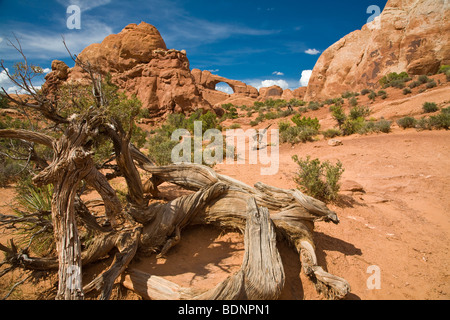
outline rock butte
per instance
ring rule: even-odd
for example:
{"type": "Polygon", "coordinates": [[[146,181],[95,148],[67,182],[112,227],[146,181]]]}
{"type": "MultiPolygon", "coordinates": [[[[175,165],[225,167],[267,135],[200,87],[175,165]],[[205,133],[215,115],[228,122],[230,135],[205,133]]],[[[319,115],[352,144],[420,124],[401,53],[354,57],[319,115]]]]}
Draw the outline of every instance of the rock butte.
{"type": "Polygon", "coordinates": [[[370,23],[344,37],[323,52],[313,70],[304,100],[318,100],[337,97],[344,91],[359,91],[365,88],[377,88],[379,79],[388,73],[405,71],[411,75],[417,75],[435,73],[441,65],[450,64],[450,5],[448,1],[440,0],[389,0],[381,15],[370,23]]]}

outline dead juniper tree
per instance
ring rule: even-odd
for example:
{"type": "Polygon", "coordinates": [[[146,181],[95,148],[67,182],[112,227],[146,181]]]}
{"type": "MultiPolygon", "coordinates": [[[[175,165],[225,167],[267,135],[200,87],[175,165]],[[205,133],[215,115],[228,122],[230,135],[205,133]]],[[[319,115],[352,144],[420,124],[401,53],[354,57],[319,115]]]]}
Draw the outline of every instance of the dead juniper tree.
{"type": "Polygon", "coordinates": [[[284,270],[275,241],[288,241],[298,252],[304,271],[316,285],[317,290],[329,298],[343,298],[350,290],[349,284],[343,279],[325,272],[317,263],[313,238],[314,221],[339,222],[338,217],[321,202],[295,190],[280,189],[259,183],[252,187],[226,176],[220,175],[210,168],[195,164],[181,164],[158,167],[135,146],[135,120],[139,113],[140,105],[136,99],[123,97],[88,61],[74,60],[85,72],[90,86],[72,85],[51,96],[44,89],[36,91],[31,81],[40,70],[28,64],[19,44],[16,48],[25,61],[14,75],[9,73],[2,62],[0,66],[14,83],[28,94],[27,98],[9,94],[3,88],[3,93],[13,105],[27,111],[30,117],[38,117],[45,126],[24,129],[12,127],[0,130],[0,138],[26,142],[51,151],[51,159],[46,160],[31,147],[29,161],[35,163],[36,172],[31,181],[37,186],[52,185],[51,208],[46,214],[52,218],[42,222],[42,211],[22,216],[0,216],[0,226],[9,227],[25,222],[40,223],[48,230],[52,230],[56,249],[56,256],[44,257],[32,256],[28,246],[20,248],[11,240],[9,245],[0,244],[0,248],[5,254],[3,265],[10,265],[0,275],[17,268],[28,270],[54,271],[58,273],[57,299],[83,299],[86,293],[95,290],[100,291],[100,299],[109,299],[115,281],[149,299],[277,299],[284,285],[284,270]],[[210,290],[201,292],[181,287],[171,282],[128,267],[138,251],[143,253],[163,255],[180,241],[184,226],[206,224],[242,230],[245,240],[245,253],[241,269],[210,290]],[[86,285],[82,285],[83,266],[96,261],[114,250],[115,255],[111,266],[86,285]],[[165,181],[194,192],[165,203],[149,201],[158,192],[158,186],[165,181]],[[104,217],[93,214],[80,196],[88,186],[96,190],[102,199],[104,217]],[[126,203],[121,201],[108,178],[122,176],[127,184],[126,203]],[[90,244],[85,247],[80,236],[81,229],[88,230],[94,235],[90,244]],[[143,182],[140,172],[151,174],[151,178],[143,182]]]}

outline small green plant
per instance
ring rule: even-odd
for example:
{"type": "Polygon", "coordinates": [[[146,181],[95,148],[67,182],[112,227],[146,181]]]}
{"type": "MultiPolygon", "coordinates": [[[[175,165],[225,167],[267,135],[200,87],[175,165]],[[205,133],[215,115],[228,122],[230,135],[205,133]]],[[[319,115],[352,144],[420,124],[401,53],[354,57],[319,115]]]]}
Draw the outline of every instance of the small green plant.
{"type": "Polygon", "coordinates": [[[417,122],[415,118],[407,116],[407,117],[402,118],[396,121],[399,126],[404,129],[409,128],[413,128],[415,127],[417,122]]]}
{"type": "Polygon", "coordinates": [[[384,88],[390,87],[394,87],[398,88],[403,89],[405,85],[405,82],[410,80],[411,79],[407,73],[406,72],[402,72],[399,74],[395,72],[393,72],[383,77],[379,80],[380,85],[384,88]]]}
{"type": "Polygon", "coordinates": [[[448,112],[449,107],[448,109],[447,107],[446,110],[443,109],[440,114],[433,116],[429,117],[429,122],[432,127],[439,130],[442,129],[448,130],[450,127],[450,112],[448,112]]]}
{"type": "Polygon", "coordinates": [[[361,95],[366,95],[370,93],[372,91],[366,88],[361,91],[361,95]]]}
{"type": "Polygon", "coordinates": [[[360,94],[356,92],[347,91],[345,92],[340,96],[345,99],[346,99],[357,96],[360,94]]]}
{"type": "Polygon", "coordinates": [[[375,101],[375,100],[377,96],[377,94],[373,91],[372,90],[368,96],[369,99],[373,101],[375,101]]]}
{"type": "Polygon", "coordinates": [[[444,74],[449,71],[450,71],[450,65],[441,65],[437,73],[439,74],[444,73],[444,74]]]}
{"type": "Polygon", "coordinates": [[[403,91],[404,96],[405,95],[413,93],[412,92],[410,88],[404,88],[403,91]]]}
{"type": "Polygon", "coordinates": [[[297,175],[294,180],[297,184],[299,189],[311,196],[326,202],[335,200],[338,198],[338,194],[340,187],[339,181],[344,171],[343,164],[339,161],[334,165],[328,161],[322,162],[318,159],[312,159],[309,155],[305,160],[299,159],[297,155],[292,156],[293,161],[298,164],[299,168],[297,175]]]}
{"type": "Polygon", "coordinates": [[[311,101],[308,105],[308,109],[312,110],[314,111],[319,109],[322,105],[320,103],[313,101],[311,101]]]}
{"type": "Polygon", "coordinates": [[[340,129],[346,120],[347,118],[347,116],[345,114],[341,105],[336,105],[329,108],[332,112],[332,116],[337,122],[340,129]]]}
{"type": "Polygon", "coordinates": [[[425,102],[423,105],[423,112],[426,113],[430,113],[438,111],[438,107],[437,107],[436,103],[432,102],[425,102]]]}
{"type": "Polygon", "coordinates": [[[241,128],[241,125],[238,123],[234,123],[228,128],[231,129],[237,129],[241,128]]]}
{"type": "Polygon", "coordinates": [[[342,128],[343,135],[348,136],[346,135],[351,135],[357,133],[358,133],[363,129],[365,125],[365,121],[364,118],[360,117],[355,119],[348,118],[343,124],[341,130],[342,128]]]}
{"type": "Polygon", "coordinates": [[[255,120],[251,120],[253,121],[249,121],[251,122],[249,123],[251,127],[257,126],[260,122],[255,120]]]}
{"type": "Polygon", "coordinates": [[[275,112],[269,112],[265,114],[265,119],[270,120],[279,118],[279,114],[275,112]]]}
{"type": "Polygon", "coordinates": [[[318,119],[316,118],[313,119],[309,117],[307,119],[304,115],[304,117],[300,117],[302,116],[298,114],[293,117],[292,117],[291,121],[295,123],[298,127],[307,127],[313,129],[317,131],[320,129],[320,124],[318,119]]]}
{"type": "Polygon", "coordinates": [[[429,88],[427,89],[433,88],[437,86],[437,82],[436,84],[435,80],[433,80],[431,81],[426,84],[426,88],[429,88]]]}
{"type": "Polygon", "coordinates": [[[53,252],[56,248],[52,229],[44,226],[51,224],[51,205],[53,192],[53,188],[52,184],[39,187],[34,186],[30,179],[24,179],[19,182],[16,187],[17,196],[15,198],[17,206],[14,210],[17,215],[22,218],[24,222],[20,222],[17,227],[18,233],[21,243],[30,245],[30,249],[37,255],[45,256],[53,252]],[[35,219],[32,218],[34,215],[35,219]]]}
{"type": "Polygon", "coordinates": [[[420,84],[424,84],[430,81],[430,80],[427,75],[421,75],[418,77],[418,81],[420,84]]]}
{"type": "Polygon", "coordinates": [[[343,134],[341,130],[332,128],[333,129],[329,129],[323,132],[324,138],[329,139],[339,136],[341,136],[343,134]]]}
{"type": "Polygon", "coordinates": [[[358,99],[355,97],[353,97],[349,99],[349,101],[350,105],[354,107],[358,105],[358,99]]]}
{"type": "Polygon", "coordinates": [[[375,123],[373,131],[378,132],[389,133],[391,130],[391,121],[385,120],[386,119],[382,119],[376,122],[375,123]]]}
{"type": "Polygon", "coordinates": [[[351,109],[349,114],[349,118],[355,120],[358,118],[362,117],[363,118],[369,116],[371,112],[371,110],[369,107],[361,106],[356,106],[351,109]]]}

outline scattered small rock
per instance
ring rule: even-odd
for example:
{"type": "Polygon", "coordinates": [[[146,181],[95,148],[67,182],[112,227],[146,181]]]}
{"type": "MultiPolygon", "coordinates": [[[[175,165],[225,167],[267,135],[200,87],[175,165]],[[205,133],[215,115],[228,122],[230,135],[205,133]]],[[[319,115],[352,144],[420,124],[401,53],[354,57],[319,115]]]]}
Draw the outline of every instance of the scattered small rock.
{"type": "Polygon", "coordinates": [[[363,186],[356,182],[351,180],[346,180],[342,182],[340,190],[345,191],[358,192],[365,193],[363,186]]]}
{"type": "Polygon", "coordinates": [[[336,146],[343,145],[342,141],[337,139],[331,139],[328,141],[328,145],[332,146],[336,146]]]}

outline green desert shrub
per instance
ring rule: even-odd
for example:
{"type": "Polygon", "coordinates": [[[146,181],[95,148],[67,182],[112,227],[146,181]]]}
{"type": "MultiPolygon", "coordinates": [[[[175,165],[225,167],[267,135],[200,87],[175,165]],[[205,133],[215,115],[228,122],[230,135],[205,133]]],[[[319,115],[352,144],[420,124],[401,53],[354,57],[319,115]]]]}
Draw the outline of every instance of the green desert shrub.
{"type": "Polygon", "coordinates": [[[372,91],[366,88],[361,91],[361,95],[366,95],[370,93],[372,91]]]}
{"type": "Polygon", "coordinates": [[[280,122],[279,125],[280,142],[283,143],[288,142],[294,144],[302,142],[313,141],[314,136],[316,136],[319,132],[320,126],[319,122],[317,118],[311,119],[309,116],[308,118],[304,117],[303,118],[299,115],[295,115],[291,120],[297,125],[293,126],[286,122],[280,122]]]}
{"type": "Polygon", "coordinates": [[[426,84],[426,86],[428,89],[433,88],[437,86],[437,82],[436,84],[435,80],[433,80],[429,82],[426,84]]]}
{"type": "Polygon", "coordinates": [[[407,73],[406,72],[402,72],[399,74],[395,72],[393,72],[383,77],[379,80],[380,85],[384,88],[390,87],[394,87],[398,88],[403,89],[405,85],[405,82],[410,80],[411,79],[407,73]]]}
{"type": "Polygon", "coordinates": [[[353,97],[349,99],[349,101],[350,105],[354,107],[358,105],[358,99],[355,97],[353,97]]]}
{"type": "Polygon", "coordinates": [[[364,128],[365,124],[365,119],[361,117],[354,119],[348,118],[343,124],[341,128],[344,136],[351,135],[357,133],[358,133],[364,128]]]}
{"type": "Polygon", "coordinates": [[[332,113],[332,116],[337,122],[340,129],[341,127],[346,120],[347,118],[346,114],[345,114],[341,105],[335,105],[329,108],[332,113]]]}
{"type": "Polygon", "coordinates": [[[412,89],[418,87],[422,84],[420,81],[415,81],[411,82],[408,86],[410,89],[412,89]]]}
{"type": "Polygon", "coordinates": [[[313,111],[317,110],[322,106],[319,102],[311,101],[308,105],[308,109],[313,110],[313,111]]]}
{"type": "Polygon", "coordinates": [[[23,218],[23,222],[19,222],[16,226],[18,230],[19,239],[19,244],[30,245],[30,250],[36,255],[45,256],[55,251],[56,247],[52,228],[45,228],[44,226],[51,223],[51,205],[53,193],[53,185],[49,184],[37,188],[28,177],[18,182],[15,188],[16,193],[14,211],[18,217],[23,218]],[[26,219],[33,215],[36,219],[26,219]]]}
{"type": "Polygon", "coordinates": [[[375,101],[375,100],[377,96],[377,94],[373,91],[371,91],[368,96],[369,99],[373,101],[375,101]]]}
{"type": "Polygon", "coordinates": [[[430,80],[427,75],[421,75],[418,77],[418,81],[420,84],[424,84],[430,81],[430,80]]]}
{"type": "Polygon", "coordinates": [[[251,127],[257,126],[260,122],[256,120],[251,120],[253,121],[249,121],[251,122],[249,123],[251,127]]]}
{"type": "Polygon", "coordinates": [[[329,129],[323,132],[324,138],[329,139],[342,135],[342,131],[341,130],[332,128],[333,129],[329,129]]]}
{"type": "Polygon", "coordinates": [[[415,127],[417,122],[415,118],[407,116],[408,117],[406,117],[399,119],[396,121],[399,126],[404,129],[409,128],[413,128],[415,127]]]}
{"type": "Polygon", "coordinates": [[[318,131],[308,127],[289,126],[288,128],[283,131],[280,130],[280,142],[283,143],[287,143],[296,144],[302,142],[302,143],[314,140],[314,136],[318,135],[318,131]]]}
{"type": "Polygon", "coordinates": [[[376,132],[389,133],[391,130],[391,126],[392,122],[384,119],[381,119],[376,122],[375,121],[374,127],[372,131],[376,132]]]}
{"type": "Polygon", "coordinates": [[[423,112],[426,113],[430,113],[438,111],[438,107],[437,107],[436,103],[432,102],[425,102],[423,105],[423,112]]]}
{"type": "Polygon", "coordinates": [[[405,95],[413,93],[412,92],[410,88],[404,88],[403,91],[404,96],[405,95]]]}
{"type": "Polygon", "coordinates": [[[442,112],[441,110],[441,113],[437,115],[429,117],[429,125],[434,128],[439,130],[442,129],[448,130],[450,126],[450,113],[448,112],[442,112]]]}
{"type": "Polygon", "coordinates": [[[326,202],[336,200],[338,197],[338,193],[340,189],[340,185],[339,181],[344,171],[343,164],[339,161],[334,165],[328,161],[322,162],[318,159],[312,159],[308,155],[305,160],[299,159],[297,155],[292,156],[293,161],[298,164],[299,168],[294,180],[297,184],[300,190],[313,197],[326,202]]]}
{"type": "Polygon", "coordinates": [[[437,73],[439,74],[444,73],[444,74],[448,71],[450,71],[450,65],[441,65],[437,73]]]}
{"type": "Polygon", "coordinates": [[[354,120],[360,117],[364,118],[365,117],[369,116],[371,112],[370,108],[365,106],[356,106],[352,108],[349,113],[349,118],[354,120]]]}
{"type": "Polygon", "coordinates": [[[295,123],[298,127],[306,127],[311,128],[317,131],[320,129],[320,124],[318,119],[316,118],[309,118],[311,117],[306,118],[304,115],[304,117],[300,117],[302,116],[298,114],[291,118],[291,121],[295,123]]]}

